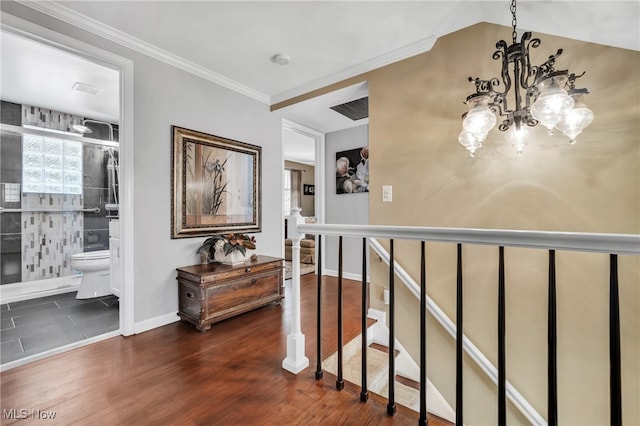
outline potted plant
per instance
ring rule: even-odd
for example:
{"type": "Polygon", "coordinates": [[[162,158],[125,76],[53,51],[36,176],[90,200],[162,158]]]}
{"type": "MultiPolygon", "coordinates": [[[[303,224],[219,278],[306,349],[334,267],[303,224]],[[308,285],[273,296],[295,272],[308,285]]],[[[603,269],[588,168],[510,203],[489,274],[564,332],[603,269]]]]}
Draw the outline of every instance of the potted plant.
{"type": "Polygon", "coordinates": [[[256,248],[256,240],[254,236],[249,236],[245,234],[233,233],[228,234],[217,234],[207,238],[197,250],[197,254],[208,253],[208,258],[225,264],[235,264],[244,262],[248,259],[247,249],[252,250],[256,248]]]}

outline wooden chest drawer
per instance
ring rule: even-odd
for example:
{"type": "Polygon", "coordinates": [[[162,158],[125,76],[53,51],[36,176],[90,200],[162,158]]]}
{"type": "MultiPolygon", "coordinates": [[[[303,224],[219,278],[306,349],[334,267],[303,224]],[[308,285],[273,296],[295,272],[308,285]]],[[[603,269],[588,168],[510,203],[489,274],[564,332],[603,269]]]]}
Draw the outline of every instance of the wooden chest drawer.
{"type": "Polygon", "coordinates": [[[207,331],[212,324],[273,302],[279,303],[283,296],[283,259],[259,256],[256,262],[245,262],[244,264],[232,266],[219,264],[195,265],[178,269],[179,297],[179,316],[185,321],[193,323],[201,331],[207,331]]]}

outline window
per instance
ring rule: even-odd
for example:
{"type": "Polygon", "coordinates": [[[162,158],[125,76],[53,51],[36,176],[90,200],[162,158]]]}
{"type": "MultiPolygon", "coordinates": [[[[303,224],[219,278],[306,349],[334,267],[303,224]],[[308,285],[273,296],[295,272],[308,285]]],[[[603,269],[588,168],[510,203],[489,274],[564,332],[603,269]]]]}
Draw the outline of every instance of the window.
{"type": "Polygon", "coordinates": [[[291,208],[301,208],[301,179],[302,170],[290,169],[285,169],[284,174],[284,215],[291,215],[291,208]]]}
{"type": "Polygon", "coordinates": [[[284,169],[284,194],[283,198],[284,202],[284,214],[288,216],[291,212],[290,213],[291,207],[291,171],[288,169],[284,169]]]}
{"type": "Polygon", "coordinates": [[[81,142],[24,134],[23,139],[23,192],[42,193],[82,194],[82,173],[83,169],[82,146],[81,142]]]}

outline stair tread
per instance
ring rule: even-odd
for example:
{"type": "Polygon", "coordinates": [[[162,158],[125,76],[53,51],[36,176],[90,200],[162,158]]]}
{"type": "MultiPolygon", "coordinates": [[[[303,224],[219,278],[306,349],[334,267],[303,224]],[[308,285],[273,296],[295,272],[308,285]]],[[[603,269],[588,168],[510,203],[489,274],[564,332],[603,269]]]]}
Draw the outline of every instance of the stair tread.
{"type": "Polygon", "coordinates": [[[419,391],[420,389],[420,383],[416,381],[406,377],[396,374],[395,379],[395,381],[409,387],[419,391]]]}
{"type": "MultiPolygon", "coordinates": [[[[369,391],[385,398],[388,394],[388,347],[374,343],[368,346],[367,355],[367,386],[369,391]]],[[[343,379],[357,385],[361,385],[361,335],[360,335],[343,347],[343,379]]],[[[395,385],[396,395],[395,402],[409,408],[415,411],[419,411],[419,391],[410,386],[401,383],[396,380],[395,385]]],[[[337,375],[337,353],[335,353],[325,359],[322,364],[323,370],[335,375],[337,375]]],[[[396,350],[396,354],[400,351],[396,350]]]]}
{"type": "MultiPolygon", "coordinates": [[[[388,381],[388,368],[389,354],[388,347],[373,342],[367,349],[367,387],[369,392],[383,398],[387,398],[389,392],[388,381]]],[[[343,346],[343,380],[361,386],[361,367],[362,359],[361,355],[362,341],[362,334],[358,336],[343,346]]],[[[394,381],[394,395],[396,404],[418,412],[420,408],[420,398],[419,383],[397,374],[394,381]]],[[[323,370],[332,375],[337,375],[337,354],[335,352],[323,360],[322,366],[323,370]]],[[[429,423],[433,426],[444,426],[453,425],[449,421],[429,413],[429,423]]],[[[396,356],[400,353],[396,348],[396,356]]]]}
{"type": "MultiPolygon", "coordinates": [[[[447,420],[428,411],[427,410],[428,422],[429,426],[452,426],[455,424],[447,420]]],[[[382,395],[378,393],[369,391],[370,398],[377,398],[382,401],[386,401],[387,395],[382,395]]],[[[415,410],[410,407],[408,407],[401,403],[396,399],[396,402],[398,406],[398,410],[407,410],[418,411],[420,410],[415,410]]],[[[325,376],[323,380],[327,380],[331,382],[335,380],[336,378],[335,374],[327,371],[327,375],[325,376]]],[[[347,386],[359,386],[359,384],[347,384],[347,386]]]]}
{"type": "MultiPolygon", "coordinates": [[[[388,354],[389,350],[388,346],[385,346],[374,342],[369,345],[369,348],[371,348],[388,354]]],[[[397,355],[401,352],[399,350],[395,349],[394,352],[395,352],[395,356],[399,356],[397,355]]]]}

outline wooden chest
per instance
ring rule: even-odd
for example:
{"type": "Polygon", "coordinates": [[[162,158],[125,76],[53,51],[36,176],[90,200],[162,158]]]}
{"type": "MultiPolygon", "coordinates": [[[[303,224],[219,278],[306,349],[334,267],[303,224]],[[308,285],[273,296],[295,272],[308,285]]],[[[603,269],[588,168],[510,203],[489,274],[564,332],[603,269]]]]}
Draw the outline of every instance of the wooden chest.
{"type": "Polygon", "coordinates": [[[279,304],[283,296],[283,279],[284,263],[283,259],[264,256],[257,256],[257,260],[231,266],[218,263],[203,264],[177,268],[177,278],[179,286],[179,316],[183,320],[194,324],[198,330],[204,332],[211,328],[212,324],[271,303],[279,304]]]}

